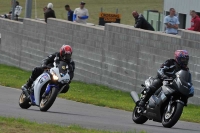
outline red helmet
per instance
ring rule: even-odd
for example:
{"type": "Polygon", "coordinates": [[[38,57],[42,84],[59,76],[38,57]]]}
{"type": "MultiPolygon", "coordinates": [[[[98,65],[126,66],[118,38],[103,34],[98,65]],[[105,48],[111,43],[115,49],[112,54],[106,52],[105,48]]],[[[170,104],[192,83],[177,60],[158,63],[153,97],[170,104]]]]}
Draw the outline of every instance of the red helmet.
{"type": "Polygon", "coordinates": [[[63,45],[60,49],[60,55],[63,60],[68,61],[71,59],[72,51],[72,50],[71,46],[67,45],[63,45]]]}
{"type": "Polygon", "coordinates": [[[182,67],[187,67],[189,59],[189,55],[187,51],[185,50],[176,50],[175,53],[175,59],[178,64],[182,67]]]}

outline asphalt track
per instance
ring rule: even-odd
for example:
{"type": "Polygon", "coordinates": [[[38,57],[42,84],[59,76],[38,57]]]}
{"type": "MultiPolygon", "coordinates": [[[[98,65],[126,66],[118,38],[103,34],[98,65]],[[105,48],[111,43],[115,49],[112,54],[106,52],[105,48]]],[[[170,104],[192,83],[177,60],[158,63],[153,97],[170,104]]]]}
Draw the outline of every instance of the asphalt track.
{"type": "Polygon", "coordinates": [[[49,110],[48,112],[40,112],[38,107],[32,107],[27,110],[20,108],[18,104],[19,94],[20,96],[21,91],[16,89],[8,88],[0,86],[0,115],[3,116],[23,118],[41,123],[47,123],[63,125],[67,126],[73,124],[79,125],[83,127],[96,129],[116,131],[120,131],[124,132],[129,131],[139,131],[144,130],[148,133],[200,133],[200,124],[193,123],[180,121],[171,129],[164,128],[161,123],[157,123],[155,122],[149,121],[142,125],[138,125],[134,123],[131,118],[132,113],[130,112],[102,107],[86,104],[81,103],[57,98],[53,106],[49,110]]]}

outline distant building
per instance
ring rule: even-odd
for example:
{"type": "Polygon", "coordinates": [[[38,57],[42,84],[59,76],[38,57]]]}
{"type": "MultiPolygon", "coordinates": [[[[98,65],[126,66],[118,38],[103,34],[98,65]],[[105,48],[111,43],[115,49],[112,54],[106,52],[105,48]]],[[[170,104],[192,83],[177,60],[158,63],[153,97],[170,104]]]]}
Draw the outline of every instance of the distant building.
{"type": "Polygon", "coordinates": [[[152,25],[156,32],[157,31],[162,31],[162,28],[163,24],[162,26],[163,17],[163,13],[161,12],[159,12],[155,10],[148,10],[146,11],[145,12],[144,10],[143,15],[150,24],[152,25]]]}

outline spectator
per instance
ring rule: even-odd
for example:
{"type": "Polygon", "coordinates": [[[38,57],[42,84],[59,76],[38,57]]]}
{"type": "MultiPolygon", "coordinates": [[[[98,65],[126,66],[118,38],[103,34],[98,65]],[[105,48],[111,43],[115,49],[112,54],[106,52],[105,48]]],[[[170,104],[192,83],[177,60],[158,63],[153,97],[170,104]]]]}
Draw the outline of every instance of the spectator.
{"type": "Polygon", "coordinates": [[[138,12],[137,11],[133,11],[132,14],[135,19],[135,26],[133,27],[137,28],[141,28],[141,29],[154,31],[154,29],[151,25],[144,17],[142,14],[138,14],[138,12]]]}
{"type": "Polygon", "coordinates": [[[86,24],[87,22],[87,20],[89,16],[88,10],[84,7],[86,3],[82,1],[80,4],[80,8],[76,8],[74,11],[73,20],[75,22],[86,24]]]}
{"type": "Polygon", "coordinates": [[[46,12],[47,8],[47,7],[46,5],[43,9],[44,13],[46,12]]]}
{"type": "Polygon", "coordinates": [[[170,10],[170,15],[166,16],[164,19],[164,23],[166,26],[166,33],[169,34],[174,34],[174,35],[178,34],[178,25],[180,24],[178,19],[175,15],[175,9],[174,8],[170,8],[169,12],[170,10]]]}
{"type": "Polygon", "coordinates": [[[53,5],[54,4],[50,3],[47,5],[47,9],[44,8],[44,12],[45,10],[44,14],[45,18],[45,22],[47,23],[47,19],[50,18],[56,18],[55,13],[53,9],[53,5]]]}
{"type": "Polygon", "coordinates": [[[199,17],[193,9],[191,12],[190,10],[190,14],[192,18],[191,23],[191,27],[186,30],[189,30],[196,31],[200,32],[200,18],[199,17]]]}
{"type": "Polygon", "coordinates": [[[69,5],[65,5],[65,10],[69,12],[67,13],[68,19],[68,21],[73,21],[73,15],[74,11],[71,10],[69,5]]]}
{"type": "MultiPolygon", "coordinates": [[[[20,6],[18,1],[16,1],[15,6],[14,12],[15,20],[18,20],[18,18],[22,11],[22,7],[20,6]]],[[[11,19],[12,15],[12,8],[11,11],[7,14],[1,15],[2,18],[6,18],[11,19]]],[[[13,6],[13,4],[11,1],[11,6],[13,6]]]]}

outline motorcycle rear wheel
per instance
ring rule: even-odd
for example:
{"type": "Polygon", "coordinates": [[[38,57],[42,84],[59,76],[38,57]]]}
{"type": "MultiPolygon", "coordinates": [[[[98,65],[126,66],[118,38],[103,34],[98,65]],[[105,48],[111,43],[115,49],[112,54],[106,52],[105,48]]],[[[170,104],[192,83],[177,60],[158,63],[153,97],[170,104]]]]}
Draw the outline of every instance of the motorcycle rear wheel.
{"type": "Polygon", "coordinates": [[[171,111],[169,112],[167,112],[167,106],[164,113],[162,117],[162,125],[167,128],[170,128],[174,126],[180,118],[181,115],[183,110],[184,105],[180,103],[174,103],[173,105],[172,103],[171,111]]]}
{"type": "Polygon", "coordinates": [[[40,105],[40,111],[43,111],[44,112],[48,110],[53,104],[56,98],[59,91],[58,92],[58,88],[57,90],[54,86],[49,93],[45,98],[41,100],[40,105]]]}
{"type": "Polygon", "coordinates": [[[140,112],[139,108],[136,106],[135,107],[132,114],[132,120],[137,124],[141,124],[145,123],[148,119],[147,117],[142,115],[140,112]]]}
{"type": "Polygon", "coordinates": [[[19,98],[19,106],[23,109],[28,109],[31,105],[28,103],[31,102],[29,98],[28,100],[23,92],[22,92],[19,98]]]}

